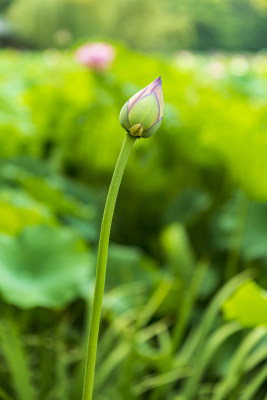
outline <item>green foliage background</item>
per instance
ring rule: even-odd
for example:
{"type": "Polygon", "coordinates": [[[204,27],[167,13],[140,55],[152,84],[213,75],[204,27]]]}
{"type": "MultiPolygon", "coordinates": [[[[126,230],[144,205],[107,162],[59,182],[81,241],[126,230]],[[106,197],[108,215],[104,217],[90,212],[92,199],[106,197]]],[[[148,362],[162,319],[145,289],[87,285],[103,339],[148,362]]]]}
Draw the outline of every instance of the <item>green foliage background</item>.
{"type": "Polygon", "coordinates": [[[2,0],[3,6],[11,5],[5,11],[6,17],[13,27],[19,37],[19,41],[35,47],[66,46],[80,38],[96,36],[106,37],[127,42],[132,47],[146,50],[167,51],[187,48],[195,50],[212,50],[216,49],[253,51],[267,47],[267,5],[266,0],[148,0],[105,0],[105,6],[97,0],[45,0],[16,0],[10,1],[2,0]]]}

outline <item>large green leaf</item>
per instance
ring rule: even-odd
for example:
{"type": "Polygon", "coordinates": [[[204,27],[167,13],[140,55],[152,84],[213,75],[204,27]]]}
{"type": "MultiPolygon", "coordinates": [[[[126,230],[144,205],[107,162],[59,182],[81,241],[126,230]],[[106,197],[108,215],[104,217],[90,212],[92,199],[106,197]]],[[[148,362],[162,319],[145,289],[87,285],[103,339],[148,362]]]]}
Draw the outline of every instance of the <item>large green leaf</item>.
{"type": "Polygon", "coordinates": [[[8,302],[23,308],[30,308],[39,306],[51,308],[60,308],[79,297],[84,290],[84,286],[88,286],[91,268],[90,259],[84,245],[78,239],[73,233],[66,229],[39,226],[25,229],[17,238],[6,236],[0,236],[0,290],[4,299],[8,302]]]}
{"type": "Polygon", "coordinates": [[[249,281],[244,284],[224,303],[223,308],[224,314],[227,320],[236,320],[242,325],[246,327],[254,327],[260,325],[267,326],[267,292],[262,289],[262,288],[252,281],[249,281]]]}

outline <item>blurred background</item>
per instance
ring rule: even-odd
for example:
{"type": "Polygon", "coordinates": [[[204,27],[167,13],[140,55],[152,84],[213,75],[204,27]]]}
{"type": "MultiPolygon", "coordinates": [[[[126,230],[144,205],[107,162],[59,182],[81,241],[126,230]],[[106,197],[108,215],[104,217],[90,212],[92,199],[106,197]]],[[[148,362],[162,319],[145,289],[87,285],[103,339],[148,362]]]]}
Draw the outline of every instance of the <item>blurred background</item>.
{"type": "Polygon", "coordinates": [[[105,0],[0,0],[0,344],[0,400],[81,400],[85,350],[94,284],[98,238],[105,199],[113,171],[125,134],[118,121],[120,109],[129,97],[161,75],[165,102],[164,120],[160,129],[151,139],[137,141],[129,160],[118,198],[112,230],[96,370],[95,400],[266,400],[267,356],[267,79],[267,0],[105,0]]]}

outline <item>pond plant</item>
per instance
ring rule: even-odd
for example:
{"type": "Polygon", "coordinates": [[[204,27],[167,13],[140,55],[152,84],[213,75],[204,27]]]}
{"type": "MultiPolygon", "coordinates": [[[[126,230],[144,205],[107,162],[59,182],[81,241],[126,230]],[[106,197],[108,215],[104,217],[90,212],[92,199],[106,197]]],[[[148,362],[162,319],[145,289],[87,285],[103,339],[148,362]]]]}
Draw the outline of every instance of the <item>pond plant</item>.
{"type": "Polygon", "coordinates": [[[126,136],[114,171],[106,201],[102,222],[99,243],[96,277],[94,297],[92,307],[88,342],[83,395],[83,400],[88,400],[92,399],[95,368],[97,345],[102,304],[105,281],[109,239],[113,215],[119,188],[129,155],[134,144],[137,138],[147,138],[154,134],[160,126],[163,115],[163,104],[162,81],[160,76],[151,83],[128,100],[122,108],[120,115],[120,122],[122,126],[126,131],[126,136]]]}

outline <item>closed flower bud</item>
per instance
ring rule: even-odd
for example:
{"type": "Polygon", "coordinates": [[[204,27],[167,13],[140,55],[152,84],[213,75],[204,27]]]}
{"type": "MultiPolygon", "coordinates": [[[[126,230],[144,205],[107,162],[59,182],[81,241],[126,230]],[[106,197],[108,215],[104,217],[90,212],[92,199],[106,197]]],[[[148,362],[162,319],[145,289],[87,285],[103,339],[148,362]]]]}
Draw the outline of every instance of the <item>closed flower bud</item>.
{"type": "Polygon", "coordinates": [[[133,136],[147,138],[154,134],[159,128],[161,124],[163,115],[163,98],[161,77],[159,77],[146,87],[138,92],[125,103],[120,112],[120,122],[123,128],[133,136]]]}

